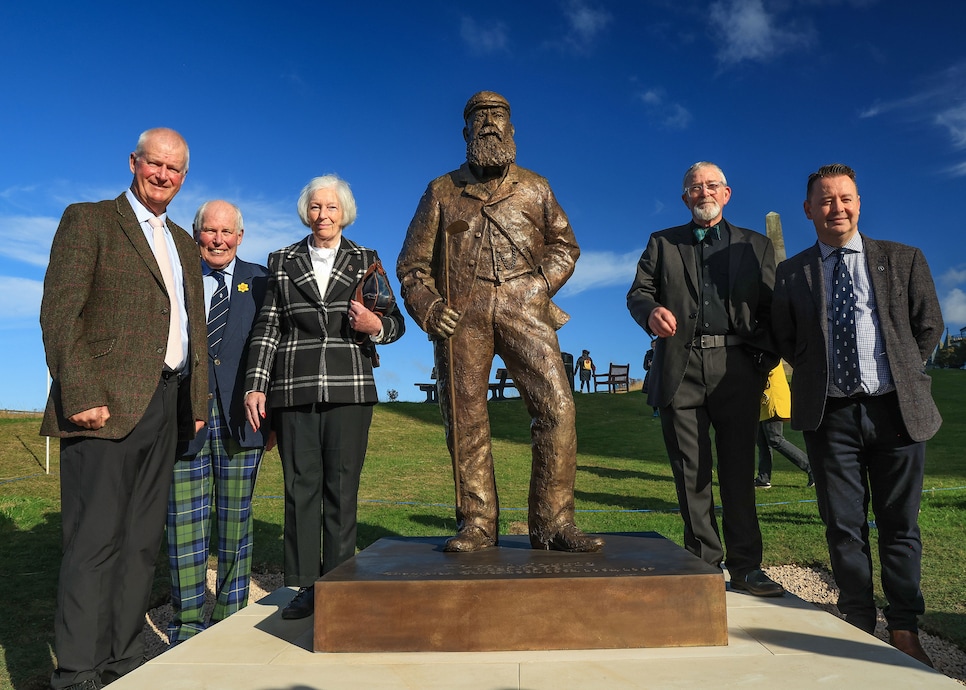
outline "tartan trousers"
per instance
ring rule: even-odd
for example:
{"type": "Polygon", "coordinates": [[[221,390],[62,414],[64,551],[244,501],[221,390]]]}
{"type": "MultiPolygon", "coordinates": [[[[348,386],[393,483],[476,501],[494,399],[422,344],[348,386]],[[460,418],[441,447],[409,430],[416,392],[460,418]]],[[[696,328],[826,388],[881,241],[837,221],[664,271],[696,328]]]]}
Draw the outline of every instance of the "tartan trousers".
{"type": "Polygon", "coordinates": [[[180,457],[175,465],[168,504],[167,536],[173,616],[167,630],[170,643],[174,645],[206,629],[204,611],[207,565],[213,528],[217,535],[217,559],[216,602],[210,618],[212,625],[244,607],[248,599],[252,554],[252,519],[251,504],[262,448],[242,448],[229,436],[216,400],[212,398],[208,437],[201,451],[197,455],[180,457]]]}

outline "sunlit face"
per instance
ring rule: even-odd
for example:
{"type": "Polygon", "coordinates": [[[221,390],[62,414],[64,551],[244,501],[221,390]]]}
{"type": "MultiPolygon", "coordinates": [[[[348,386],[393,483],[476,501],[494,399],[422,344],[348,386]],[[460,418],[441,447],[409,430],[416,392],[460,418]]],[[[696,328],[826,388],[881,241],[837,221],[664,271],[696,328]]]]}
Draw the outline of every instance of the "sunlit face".
{"type": "Polygon", "coordinates": [[[201,257],[211,269],[220,270],[228,266],[235,257],[237,252],[237,247],[242,243],[244,228],[236,228],[237,214],[229,204],[220,201],[210,202],[205,209],[201,227],[195,229],[195,238],[198,243],[201,257]]]}
{"type": "Polygon", "coordinates": [[[846,175],[815,179],[809,198],[804,203],[804,214],[813,222],[819,240],[825,244],[835,247],[843,247],[858,231],[857,225],[860,212],[860,199],[854,181],[846,175]]]}
{"type": "Polygon", "coordinates": [[[151,134],[145,143],[144,150],[139,157],[133,152],[130,156],[130,168],[134,176],[132,191],[142,204],[156,215],[165,213],[167,206],[179,191],[186,175],[185,163],[186,153],[183,141],[175,132],[161,130],[151,134]]]}
{"type": "Polygon", "coordinates": [[[332,248],[338,247],[341,239],[343,224],[343,210],[335,188],[323,188],[314,192],[308,203],[308,212],[309,226],[313,234],[315,247],[332,248]]]}
{"type": "Polygon", "coordinates": [[[717,167],[708,165],[698,168],[692,175],[688,184],[688,189],[682,195],[682,199],[691,212],[695,222],[701,226],[710,227],[720,222],[723,214],[723,207],[730,201],[731,190],[723,181],[723,175],[717,167]]]}

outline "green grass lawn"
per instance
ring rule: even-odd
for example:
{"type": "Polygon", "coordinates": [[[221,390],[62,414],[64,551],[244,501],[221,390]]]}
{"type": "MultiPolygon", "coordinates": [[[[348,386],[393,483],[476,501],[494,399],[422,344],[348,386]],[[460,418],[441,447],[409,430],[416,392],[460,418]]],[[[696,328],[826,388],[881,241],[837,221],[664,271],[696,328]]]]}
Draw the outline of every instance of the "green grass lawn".
{"type": "MultiPolygon", "coordinates": [[[[0,690],[46,688],[52,665],[52,622],[60,553],[59,485],[56,440],[51,443],[51,476],[44,473],[45,443],[37,434],[39,417],[0,418],[0,583],[4,594],[0,611],[0,690]]],[[[576,494],[579,525],[588,532],[655,531],[680,544],[682,527],[659,426],[640,393],[576,395],[579,448],[576,494]]],[[[394,403],[377,406],[361,486],[359,549],[386,535],[450,535],[454,530],[452,470],[437,406],[420,403],[394,403]]],[[[921,627],[966,648],[966,452],[966,403],[966,371],[934,370],[934,393],[946,422],[928,446],[926,480],[920,519],[924,541],[923,586],[927,608],[921,627]]],[[[828,566],[828,554],[813,492],[805,488],[805,474],[776,455],[771,490],[757,492],[767,565],[791,564],[828,566]]],[[[529,420],[519,398],[489,404],[501,510],[501,533],[519,532],[525,525],[530,463],[529,420]]],[[[259,476],[254,507],[256,527],[254,560],[256,572],[281,569],[282,481],[277,452],[266,454],[259,476]]],[[[164,602],[167,593],[166,566],[158,571],[154,606],[164,602]]],[[[801,436],[786,425],[786,437],[804,448],[801,436]]]]}

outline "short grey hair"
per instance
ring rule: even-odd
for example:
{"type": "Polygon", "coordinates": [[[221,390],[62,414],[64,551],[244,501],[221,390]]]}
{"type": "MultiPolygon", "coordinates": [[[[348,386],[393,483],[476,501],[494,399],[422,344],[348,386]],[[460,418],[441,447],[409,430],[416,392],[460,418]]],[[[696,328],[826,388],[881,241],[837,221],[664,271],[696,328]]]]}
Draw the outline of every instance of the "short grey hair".
{"type": "Polygon", "coordinates": [[[718,165],[707,161],[699,161],[690,166],[683,178],[683,191],[686,193],[694,176],[699,169],[707,167],[715,168],[720,174],[722,184],[727,185],[727,180],[723,171],[718,165]]]}
{"type": "Polygon", "coordinates": [[[190,156],[189,148],[185,139],[181,134],[171,128],[154,128],[146,130],[139,135],[134,152],[135,159],[139,159],[143,158],[145,148],[149,139],[154,135],[162,131],[169,132],[173,134],[180,139],[184,148],[184,169],[181,174],[186,174],[189,168],[190,156]]]}
{"type": "Polygon", "coordinates": [[[210,204],[214,202],[220,202],[228,205],[233,209],[235,217],[235,225],[234,229],[236,233],[241,234],[244,230],[244,223],[242,214],[239,208],[233,203],[222,200],[210,200],[203,203],[196,212],[192,225],[193,230],[196,236],[202,230],[203,226],[204,216],[210,204]]]}
{"type": "Polygon", "coordinates": [[[357,214],[356,203],[348,183],[334,174],[328,174],[323,176],[313,178],[302,190],[297,203],[299,216],[305,226],[311,227],[311,221],[308,214],[309,201],[316,192],[322,189],[335,188],[343,214],[343,228],[352,224],[356,219],[357,214]]]}

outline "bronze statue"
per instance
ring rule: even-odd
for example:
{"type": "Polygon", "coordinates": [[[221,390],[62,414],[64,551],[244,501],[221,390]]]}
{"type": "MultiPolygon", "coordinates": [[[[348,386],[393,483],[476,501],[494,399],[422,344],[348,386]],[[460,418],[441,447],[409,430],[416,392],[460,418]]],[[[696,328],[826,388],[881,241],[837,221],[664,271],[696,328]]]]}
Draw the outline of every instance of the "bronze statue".
{"type": "Polygon", "coordinates": [[[576,469],[575,407],[555,331],[570,318],[550,300],[572,274],[580,250],[569,222],[544,178],[516,165],[509,102],[496,92],[482,91],[469,98],[464,110],[467,163],[430,183],[416,210],[397,264],[402,297],[409,313],[434,341],[440,399],[454,471],[458,533],[446,542],[445,551],[476,551],[498,544],[498,505],[487,408],[488,377],[495,353],[502,357],[531,415],[532,469],[529,497],[529,535],[532,548],[591,553],[602,549],[604,540],[581,533],[574,521],[574,485],[576,469]]]}

